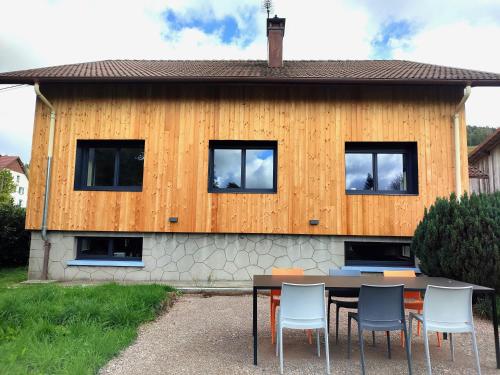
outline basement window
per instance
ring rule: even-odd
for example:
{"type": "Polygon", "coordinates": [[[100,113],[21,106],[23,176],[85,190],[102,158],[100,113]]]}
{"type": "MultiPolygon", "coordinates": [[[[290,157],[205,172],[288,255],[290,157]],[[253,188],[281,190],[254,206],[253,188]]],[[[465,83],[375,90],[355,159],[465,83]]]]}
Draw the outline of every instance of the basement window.
{"type": "Polygon", "coordinates": [[[107,260],[122,261],[141,260],[142,254],[143,238],[139,237],[77,237],[77,259],[107,260]]]}
{"type": "Polygon", "coordinates": [[[346,194],[418,194],[417,142],[346,142],[345,147],[345,167],[346,189],[346,194]]]}
{"type": "Polygon", "coordinates": [[[406,267],[410,268],[415,267],[415,258],[411,253],[409,243],[397,243],[375,242],[345,242],[345,266],[361,266],[384,267],[406,267]]]}
{"type": "Polygon", "coordinates": [[[75,190],[99,190],[122,191],[141,191],[143,182],[144,156],[144,140],[108,141],[87,141],[79,140],[77,143],[77,149],[75,173],[75,190]]]}
{"type": "Polygon", "coordinates": [[[275,193],[277,189],[277,141],[210,141],[209,146],[209,179],[208,192],[239,193],[275,193]]]}

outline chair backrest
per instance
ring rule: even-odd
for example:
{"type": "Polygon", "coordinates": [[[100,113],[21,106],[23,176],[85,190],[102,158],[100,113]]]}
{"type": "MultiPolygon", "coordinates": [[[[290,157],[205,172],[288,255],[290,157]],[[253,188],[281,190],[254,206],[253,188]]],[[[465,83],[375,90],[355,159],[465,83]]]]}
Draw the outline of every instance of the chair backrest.
{"type": "MultiPolygon", "coordinates": [[[[361,276],[361,271],[357,270],[342,269],[338,269],[330,268],[329,271],[329,276],[338,276],[353,277],[357,277],[361,276]]],[[[359,291],[338,290],[334,289],[329,291],[329,296],[334,297],[340,297],[351,298],[358,297],[359,291]]]]}
{"type": "Polygon", "coordinates": [[[472,323],[473,319],[472,314],[472,301],[473,287],[444,287],[428,285],[424,299],[424,307],[423,314],[425,320],[442,323],[472,323]]]}
{"type": "Polygon", "coordinates": [[[282,289],[280,307],[280,313],[282,318],[287,319],[324,319],[326,314],[325,305],[325,283],[315,284],[298,284],[282,283],[282,289]]]}
{"type": "MultiPolygon", "coordinates": [[[[304,269],[300,268],[277,268],[273,267],[272,270],[272,275],[291,275],[300,276],[304,275],[304,269]]],[[[271,296],[279,296],[282,292],[279,290],[271,290],[271,296]]]]}
{"type": "Polygon", "coordinates": [[[272,275],[304,275],[304,269],[300,268],[274,268],[273,266],[272,271],[272,275]]]}
{"type": "Polygon", "coordinates": [[[330,268],[329,271],[329,276],[339,276],[354,277],[361,276],[361,271],[357,270],[349,269],[342,269],[330,268]]]}
{"type": "MultiPolygon", "coordinates": [[[[385,278],[386,277],[416,277],[416,274],[414,270],[384,270],[383,274],[385,278]]],[[[418,291],[407,291],[403,293],[405,298],[417,299],[421,302],[421,293],[418,291]]]]}
{"type": "Polygon", "coordinates": [[[416,277],[415,271],[413,270],[384,270],[383,274],[385,278],[386,277],[416,277]]]}
{"type": "Polygon", "coordinates": [[[358,314],[360,321],[383,321],[387,322],[392,321],[401,321],[405,319],[404,310],[404,300],[403,295],[404,289],[404,285],[362,285],[360,289],[358,307],[358,314]]]}

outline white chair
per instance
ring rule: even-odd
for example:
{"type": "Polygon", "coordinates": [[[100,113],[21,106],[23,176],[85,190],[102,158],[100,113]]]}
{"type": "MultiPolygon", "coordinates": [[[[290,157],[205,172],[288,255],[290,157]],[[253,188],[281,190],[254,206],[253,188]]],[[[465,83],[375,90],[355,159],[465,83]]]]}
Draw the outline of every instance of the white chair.
{"type": "Polygon", "coordinates": [[[478,373],[481,374],[480,365],[472,313],[472,299],[473,287],[443,287],[428,285],[424,299],[423,314],[410,313],[410,322],[409,335],[411,339],[412,325],[412,320],[416,319],[423,323],[423,335],[428,374],[432,374],[429,350],[428,337],[428,331],[449,333],[452,361],[454,360],[453,333],[471,333],[473,350],[475,355],[476,365],[478,373]]]}
{"type": "Polygon", "coordinates": [[[327,374],[330,374],[328,338],[325,297],[325,284],[295,284],[283,283],[282,287],[280,307],[278,311],[277,328],[276,355],[280,355],[280,373],[283,374],[283,328],[300,329],[316,329],[318,358],[320,355],[320,330],[324,330],[327,374]]]}

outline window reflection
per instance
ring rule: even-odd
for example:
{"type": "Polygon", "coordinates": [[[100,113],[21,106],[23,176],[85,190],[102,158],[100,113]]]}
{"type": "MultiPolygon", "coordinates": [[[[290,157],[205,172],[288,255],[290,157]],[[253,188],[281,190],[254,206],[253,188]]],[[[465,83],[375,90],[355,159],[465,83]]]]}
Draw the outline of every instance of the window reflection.
{"type": "Polygon", "coordinates": [[[398,191],[406,191],[406,172],[405,167],[404,154],[377,154],[377,166],[378,188],[379,190],[398,191]]]}
{"type": "Polygon", "coordinates": [[[345,157],[346,167],[346,190],[374,190],[373,169],[373,159],[371,153],[346,153],[345,157]]]}
{"type": "Polygon", "coordinates": [[[214,163],[213,186],[215,188],[241,188],[241,159],[242,151],[233,149],[214,149],[214,163]]]}
{"type": "Polygon", "coordinates": [[[246,154],[245,187],[252,189],[273,189],[274,158],[274,150],[270,149],[253,150],[247,149],[246,154]]]}

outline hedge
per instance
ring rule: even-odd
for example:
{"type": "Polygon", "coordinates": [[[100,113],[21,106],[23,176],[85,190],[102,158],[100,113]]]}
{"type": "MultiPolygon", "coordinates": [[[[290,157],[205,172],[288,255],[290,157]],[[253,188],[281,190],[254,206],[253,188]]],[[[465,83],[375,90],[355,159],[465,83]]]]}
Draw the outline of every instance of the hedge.
{"type": "Polygon", "coordinates": [[[411,245],[411,250],[419,258],[421,270],[428,275],[445,277],[494,288],[500,291],[500,191],[493,194],[481,194],[463,195],[459,200],[453,193],[449,199],[440,198],[424,213],[424,217],[417,227],[411,245]]]}
{"type": "Polygon", "coordinates": [[[29,256],[30,238],[29,232],[25,230],[25,209],[22,208],[9,203],[0,204],[0,267],[22,266],[27,265],[29,256]]]}

